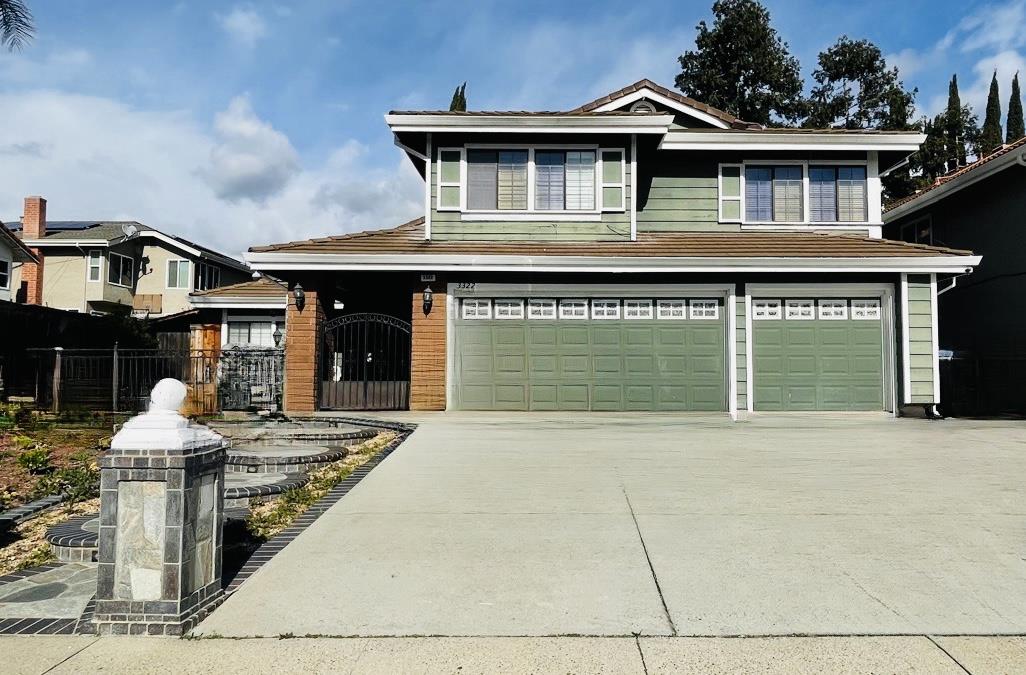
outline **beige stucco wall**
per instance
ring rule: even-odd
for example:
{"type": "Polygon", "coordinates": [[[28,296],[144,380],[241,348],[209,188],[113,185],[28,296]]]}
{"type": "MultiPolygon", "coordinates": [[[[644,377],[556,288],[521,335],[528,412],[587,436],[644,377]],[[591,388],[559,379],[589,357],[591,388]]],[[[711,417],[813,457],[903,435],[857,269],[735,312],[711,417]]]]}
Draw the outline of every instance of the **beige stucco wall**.
{"type": "Polygon", "coordinates": [[[190,256],[160,247],[152,246],[145,246],[143,250],[143,256],[149,259],[146,269],[139,277],[136,290],[136,294],[148,294],[161,295],[161,315],[173,314],[188,309],[188,297],[194,284],[195,268],[195,260],[190,256]],[[188,285],[183,289],[167,289],[167,265],[169,260],[189,260],[188,285]]]}

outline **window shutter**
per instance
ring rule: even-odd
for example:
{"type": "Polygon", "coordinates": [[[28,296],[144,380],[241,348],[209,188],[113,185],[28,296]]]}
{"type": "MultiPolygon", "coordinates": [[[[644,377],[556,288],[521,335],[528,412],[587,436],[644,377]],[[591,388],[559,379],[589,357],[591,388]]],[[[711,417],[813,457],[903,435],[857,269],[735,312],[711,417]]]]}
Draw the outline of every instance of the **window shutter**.
{"type": "Polygon", "coordinates": [[[773,220],[772,203],[772,170],[767,167],[745,167],[745,221],[766,222],[773,220]]]}
{"type": "Polygon", "coordinates": [[[836,191],[835,187],[836,179],[836,169],[832,167],[810,167],[809,171],[810,187],[810,218],[812,222],[834,222],[837,218],[836,191]]]}
{"type": "Polygon", "coordinates": [[[609,150],[602,149],[601,153],[602,165],[601,190],[602,210],[612,210],[617,211],[626,209],[625,196],[626,191],[625,180],[624,151],[619,149],[609,150]]]}
{"type": "Polygon", "coordinates": [[[539,210],[564,210],[564,167],[565,157],[564,152],[535,151],[535,208],[539,210]]]}
{"type": "Polygon", "coordinates": [[[719,222],[742,222],[742,211],[741,207],[742,201],[741,179],[742,165],[738,164],[719,164],[719,222]]]}
{"type": "Polygon", "coordinates": [[[468,191],[467,204],[469,210],[495,210],[497,206],[497,153],[493,151],[469,150],[467,154],[468,168],[468,191]]]}
{"type": "Polygon", "coordinates": [[[527,151],[499,151],[498,156],[497,179],[497,202],[499,210],[527,210],[527,163],[528,155],[527,151]]]}
{"type": "Polygon", "coordinates": [[[566,156],[566,210],[593,210],[595,206],[595,151],[567,151],[566,156]]]}
{"type": "Polygon", "coordinates": [[[844,222],[864,222],[867,218],[867,204],[866,171],[864,167],[840,167],[838,171],[837,191],[838,195],[838,220],[844,222]]]}

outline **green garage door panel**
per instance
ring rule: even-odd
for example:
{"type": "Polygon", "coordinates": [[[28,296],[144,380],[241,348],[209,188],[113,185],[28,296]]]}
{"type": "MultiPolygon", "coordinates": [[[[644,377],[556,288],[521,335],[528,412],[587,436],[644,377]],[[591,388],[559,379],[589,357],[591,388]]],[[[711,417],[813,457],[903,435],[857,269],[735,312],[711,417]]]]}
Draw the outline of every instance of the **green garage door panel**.
{"type": "Polygon", "coordinates": [[[643,410],[670,411],[720,411],[725,409],[725,336],[722,310],[720,320],[657,321],[615,320],[544,321],[540,320],[457,320],[456,353],[456,408],[474,410],[583,410],[606,411],[643,410]]]}
{"type": "Polygon", "coordinates": [[[880,410],[884,409],[881,321],[830,320],[785,320],[753,321],[754,341],[754,397],[756,410],[787,411],[813,411],[880,410]]]}

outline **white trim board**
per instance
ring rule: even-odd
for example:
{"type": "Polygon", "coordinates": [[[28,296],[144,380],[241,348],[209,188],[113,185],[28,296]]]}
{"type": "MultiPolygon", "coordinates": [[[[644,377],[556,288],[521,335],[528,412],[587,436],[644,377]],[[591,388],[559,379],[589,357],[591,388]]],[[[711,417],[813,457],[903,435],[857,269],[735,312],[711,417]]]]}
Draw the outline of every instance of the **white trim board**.
{"type": "Polygon", "coordinates": [[[937,279],[936,274],[930,274],[932,338],[933,364],[933,380],[934,404],[940,403],[941,397],[940,368],[939,361],[939,332],[938,309],[938,298],[937,279]]]}
{"type": "Polygon", "coordinates": [[[911,375],[910,352],[909,317],[908,294],[908,275],[905,273],[901,273],[901,324],[903,367],[903,398],[904,404],[911,404],[911,375]]]}
{"type": "Polygon", "coordinates": [[[876,134],[809,132],[785,132],[752,130],[706,131],[685,130],[667,132],[659,146],[659,150],[738,150],[745,151],[768,150],[789,150],[864,151],[873,150],[915,152],[926,139],[925,135],[916,133],[898,134],[876,134]]]}

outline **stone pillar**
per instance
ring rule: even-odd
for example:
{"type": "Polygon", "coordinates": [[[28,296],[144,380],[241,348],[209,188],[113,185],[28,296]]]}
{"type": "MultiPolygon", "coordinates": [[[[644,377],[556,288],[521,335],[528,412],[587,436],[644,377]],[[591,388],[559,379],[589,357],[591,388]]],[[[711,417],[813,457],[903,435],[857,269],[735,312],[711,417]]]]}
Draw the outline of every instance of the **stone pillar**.
{"type": "Polygon", "coordinates": [[[411,377],[410,410],[444,410],[446,405],[446,286],[442,281],[417,286],[412,295],[411,350],[411,377]],[[424,289],[431,286],[433,298],[430,312],[424,312],[424,289]]]}
{"type": "Polygon", "coordinates": [[[153,387],[149,411],[128,421],[113,439],[110,450],[101,460],[101,503],[96,604],[94,622],[100,634],[131,635],[182,635],[196,624],[222,599],[221,562],[225,440],[208,428],[191,423],[179,413],[187,392],[184,383],[166,378],[153,387]]]}
{"type": "Polygon", "coordinates": [[[324,325],[326,317],[324,306],[326,300],[318,290],[308,288],[303,290],[304,300],[300,308],[293,290],[289,291],[286,319],[285,352],[285,387],[283,408],[286,414],[309,414],[319,409],[320,375],[320,364],[324,325]]]}

